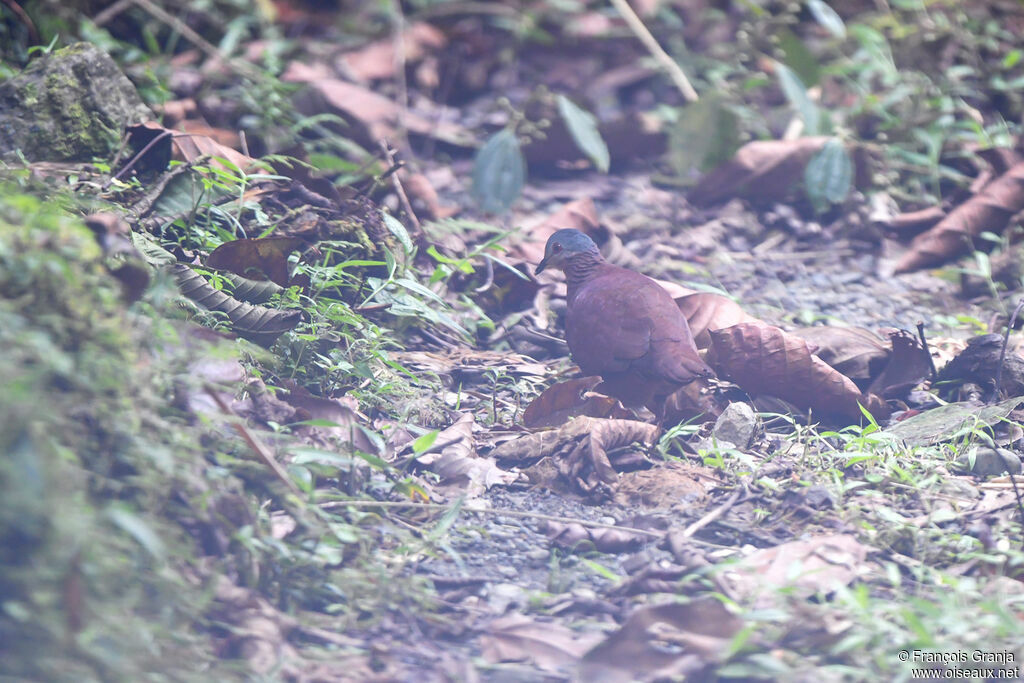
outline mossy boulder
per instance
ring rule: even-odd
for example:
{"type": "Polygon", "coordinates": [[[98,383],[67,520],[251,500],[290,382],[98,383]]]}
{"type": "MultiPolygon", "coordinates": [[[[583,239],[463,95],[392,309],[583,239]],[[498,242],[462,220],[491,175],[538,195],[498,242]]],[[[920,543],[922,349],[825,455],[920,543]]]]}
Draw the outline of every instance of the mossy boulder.
{"type": "Polygon", "coordinates": [[[89,43],[78,43],[36,59],[19,75],[0,85],[0,159],[13,160],[19,151],[30,161],[88,161],[95,157],[107,157],[115,150],[126,126],[153,118],[153,114],[142,101],[133,85],[106,53],[89,43]]]}

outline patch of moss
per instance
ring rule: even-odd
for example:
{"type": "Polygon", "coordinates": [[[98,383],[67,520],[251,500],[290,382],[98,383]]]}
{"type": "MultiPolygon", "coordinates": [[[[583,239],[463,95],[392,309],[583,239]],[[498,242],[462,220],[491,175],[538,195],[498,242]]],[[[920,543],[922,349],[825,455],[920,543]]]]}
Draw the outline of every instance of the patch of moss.
{"type": "Polygon", "coordinates": [[[102,269],[102,256],[89,230],[62,210],[60,200],[45,202],[0,185],[0,364],[6,385],[0,399],[0,499],[0,673],[36,681],[139,680],[155,672],[197,672],[210,664],[209,646],[194,630],[205,600],[200,586],[191,585],[176,559],[194,555],[193,542],[168,512],[181,489],[187,498],[200,492],[181,485],[183,472],[202,450],[195,435],[161,420],[150,392],[154,369],[142,362],[140,326],[121,306],[118,284],[102,269]],[[145,424],[161,424],[166,431],[146,431],[145,424]]]}

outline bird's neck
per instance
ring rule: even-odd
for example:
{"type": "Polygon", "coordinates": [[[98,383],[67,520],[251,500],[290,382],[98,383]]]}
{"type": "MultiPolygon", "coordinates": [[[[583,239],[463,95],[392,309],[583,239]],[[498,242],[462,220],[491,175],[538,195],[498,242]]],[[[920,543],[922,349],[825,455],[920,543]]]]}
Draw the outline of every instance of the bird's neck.
{"type": "Polygon", "coordinates": [[[564,267],[567,283],[569,300],[573,299],[577,291],[596,274],[597,269],[606,262],[596,248],[589,251],[577,254],[573,256],[565,262],[564,267]]]}

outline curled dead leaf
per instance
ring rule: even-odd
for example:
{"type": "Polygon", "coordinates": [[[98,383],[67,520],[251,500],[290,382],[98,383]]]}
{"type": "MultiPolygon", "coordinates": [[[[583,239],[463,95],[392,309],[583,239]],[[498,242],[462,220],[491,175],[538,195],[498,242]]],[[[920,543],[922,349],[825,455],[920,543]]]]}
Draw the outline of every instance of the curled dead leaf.
{"type": "Polygon", "coordinates": [[[577,416],[625,419],[632,417],[632,413],[620,405],[616,399],[592,391],[601,381],[601,377],[593,377],[576,378],[550,386],[532,401],[523,414],[523,425],[531,429],[558,426],[577,416]]]}
{"type": "Polygon", "coordinates": [[[733,638],[744,626],[743,620],[731,614],[720,600],[712,597],[703,597],[686,603],[677,602],[641,607],[632,613],[622,627],[586,654],[579,670],[580,680],[610,683],[674,679],[679,677],[701,679],[699,673],[716,663],[726,654],[733,638]]]}
{"type": "Polygon", "coordinates": [[[586,548],[591,548],[599,552],[612,554],[631,552],[636,550],[650,539],[644,535],[621,529],[597,528],[586,527],[580,524],[549,521],[545,525],[545,532],[552,544],[558,547],[573,550],[579,549],[581,544],[586,548]]]}
{"type": "Polygon", "coordinates": [[[712,343],[708,360],[719,375],[730,379],[750,394],[768,394],[782,398],[801,408],[851,420],[858,420],[862,417],[858,403],[862,405],[878,419],[886,418],[889,413],[884,401],[872,395],[863,395],[852,380],[812,354],[812,350],[806,341],[775,327],[762,323],[742,323],[728,328],[711,332],[712,343]]]}
{"type": "Polygon", "coordinates": [[[914,238],[909,249],[900,259],[894,268],[897,274],[939,265],[981,246],[977,241],[983,232],[1001,233],[1015,214],[1024,209],[1024,163],[1018,163],[1003,174],[988,184],[978,193],[956,208],[930,229],[914,238]]]}
{"type": "Polygon", "coordinates": [[[221,244],[207,257],[205,265],[211,268],[226,270],[252,280],[269,280],[282,287],[287,287],[289,283],[288,258],[291,253],[306,246],[305,240],[295,237],[267,237],[256,239],[238,239],[221,244]]]}
{"type": "Polygon", "coordinates": [[[823,148],[829,137],[801,137],[795,140],[767,140],[750,142],[739,149],[732,158],[705,175],[689,194],[690,201],[699,206],[709,206],[729,198],[740,197],[755,201],[777,201],[786,194],[790,187],[803,179],[804,170],[812,157],[823,148]]]}
{"type": "Polygon", "coordinates": [[[544,457],[556,459],[559,473],[575,488],[589,493],[602,485],[608,486],[616,482],[618,476],[609,459],[608,451],[638,442],[651,442],[657,435],[657,427],[648,423],[629,420],[576,417],[556,431],[546,431],[528,435],[504,443],[495,448],[492,454],[498,461],[522,464],[536,462],[544,457]]]}
{"type": "Polygon", "coordinates": [[[302,312],[294,309],[273,309],[245,303],[231,297],[214,287],[201,275],[184,264],[174,264],[170,269],[183,296],[210,310],[224,313],[232,324],[232,330],[240,336],[263,346],[270,346],[283,333],[294,328],[301,320],[302,312]]]}
{"type": "Polygon", "coordinates": [[[725,296],[708,292],[697,292],[674,299],[686,318],[695,342],[699,349],[707,348],[711,344],[710,332],[745,322],[757,322],[758,319],[746,313],[738,303],[725,296]]]}

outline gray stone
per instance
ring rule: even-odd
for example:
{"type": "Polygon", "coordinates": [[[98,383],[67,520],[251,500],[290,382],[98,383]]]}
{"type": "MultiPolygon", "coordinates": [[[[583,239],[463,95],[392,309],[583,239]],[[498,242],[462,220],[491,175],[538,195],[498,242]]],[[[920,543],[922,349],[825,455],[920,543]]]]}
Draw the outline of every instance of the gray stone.
{"type": "Polygon", "coordinates": [[[711,434],[711,438],[721,444],[728,442],[741,450],[745,450],[750,447],[758,428],[758,418],[749,404],[741,402],[735,402],[728,405],[717,420],[711,434]]]}
{"type": "Polygon", "coordinates": [[[1005,448],[994,449],[983,445],[974,450],[973,466],[971,462],[972,451],[968,451],[957,458],[954,464],[960,469],[981,476],[997,476],[1008,472],[1015,475],[1020,473],[1022,469],[1021,461],[1017,454],[1005,448]]]}
{"type": "Polygon", "coordinates": [[[153,115],[142,101],[133,85],[106,53],[89,43],[77,43],[36,59],[21,73],[0,85],[0,158],[15,159],[17,149],[30,161],[88,161],[95,157],[108,158],[117,148],[126,126],[152,119],[153,115]]]}

